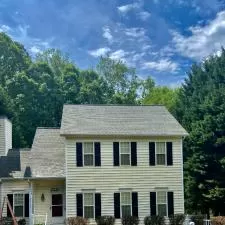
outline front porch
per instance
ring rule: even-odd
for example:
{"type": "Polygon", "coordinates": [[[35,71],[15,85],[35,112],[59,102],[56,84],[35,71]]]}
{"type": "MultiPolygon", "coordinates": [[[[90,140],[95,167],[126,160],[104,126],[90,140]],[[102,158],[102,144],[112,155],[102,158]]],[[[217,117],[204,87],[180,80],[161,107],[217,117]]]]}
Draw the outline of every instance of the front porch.
{"type": "MultiPolygon", "coordinates": [[[[1,208],[3,203],[4,197],[7,196],[17,221],[23,218],[27,219],[26,220],[26,224],[32,225],[39,224],[48,224],[46,225],[55,224],[64,224],[66,213],[65,201],[66,197],[65,190],[65,178],[43,179],[39,178],[41,179],[37,179],[18,181],[6,181],[2,183],[2,187],[0,195],[1,197],[1,208]]],[[[11,217],[10,212],[6,204],[4,204],[3,213],[3,217],[11,217]]]]}
{"type": "Polygon", "coordinates": [[[66,197],[65,192],[65,182],[66,181],[58,179],[60,180],[36,180],[32,181],[31,186],[31,192],[34,193],[30,196],[33,196],[30,201],[31,203],[30,209],[32,213],[29,219],[32,220],[28,223],[31,225],[38,224],[64,224],[66,213],[65,201],[66,197]]]}

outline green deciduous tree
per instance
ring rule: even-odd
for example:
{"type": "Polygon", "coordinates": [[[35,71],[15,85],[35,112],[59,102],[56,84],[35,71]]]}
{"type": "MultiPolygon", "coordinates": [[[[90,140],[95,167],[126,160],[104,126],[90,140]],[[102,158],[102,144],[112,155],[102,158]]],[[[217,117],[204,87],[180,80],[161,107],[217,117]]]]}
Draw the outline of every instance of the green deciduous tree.
{"type": "Polygon", "coordinates": [[[178,88],[175,89],[169,88],[165,86],[155,86],[157,87],[152,87],[148,94],[145,96],[142,102],[144,103],[142,104],[161,104],[166,106],[169,111],[173,111],[175,106],[179,90],[178,88]]]}

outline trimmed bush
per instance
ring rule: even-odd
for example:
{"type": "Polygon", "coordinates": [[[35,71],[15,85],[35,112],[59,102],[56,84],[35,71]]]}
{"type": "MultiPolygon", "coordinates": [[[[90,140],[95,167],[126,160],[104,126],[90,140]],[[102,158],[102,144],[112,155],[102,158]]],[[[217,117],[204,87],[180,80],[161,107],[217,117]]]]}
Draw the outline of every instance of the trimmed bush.
{"type": "Polygon", "coordinates": [[[169,216],[170,224],[171,225],[183,225],[183,223],[185,219],[185,215],[183,214],[174,214],[176,215],[171,215],[169,216]]]}
{"type": "Polygon", "coordinates": [[[138,225],[139,223],[139,218],[137,217],[131,216],[128,216],[124,217],[120,220],[122,220],[122,225],[138,225]]]}
{"type": "Polygon", "coordinates": [[[88,221],[86,218],[80,217],[70,217],[66,219],[66,224],[69,225],[87,225],[88,221]]]}
{"type": "Polygon", "coordinates": [[[211,221],[212,221],[212,225],[225,225],[225,216],[216,216],[218,217],[213,217],[211,221]]]}
{"type": "Polygon", "coordinates": [[[97,218],[96,217],[96,221],[97,225],[114,225],[115,221],[115,218],[112,216],[101,216],[97,218]]]}
{"type": "Polygon", "coordinates": [[[26,220],[25,219],[21,219],[18,221],[18,225],[26,225],[26,220]]]}
{"type": "Polygon", "coordinates": [[[145,225],[164,225],[164,217],[157,215],[155,216],[149,216],[145,217],[144,222],[145,225]]]}
{"type": "Polygon", "coordinates": [[[13,225],[13,221],[11,217],[3,217],[1,221],[0,219],[0,224],[3,225],[13,225]]]}

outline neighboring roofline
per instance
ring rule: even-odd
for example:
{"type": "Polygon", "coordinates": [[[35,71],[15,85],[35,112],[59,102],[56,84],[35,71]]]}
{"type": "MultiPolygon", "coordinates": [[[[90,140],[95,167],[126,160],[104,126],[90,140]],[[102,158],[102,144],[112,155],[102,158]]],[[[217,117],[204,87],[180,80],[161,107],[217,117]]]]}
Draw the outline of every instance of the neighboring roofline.
{"type": "Polygon", "coordinates": [[[5,115],[0,115],[0,119],[5,119],[12,123],[11,119],[10,119],[5,115]]]}
{"type": "Polygon", "coordinates": [[[172,137],[170,138],[185,137],[190,135],[188,133],[184,134],[174,134],[168,135],[170,134],[164,135],[166,134],[145,135],[128,135],[118,134],[110,134],[106,135],[102,134],[71,134],[61,133],[60,131],[60,136],[67,137],[76,137],[83,138],[81,137],[87,138],[100,137],[104,138],[108,137],[129,138],[165,138],[172,137]]]}
{"type": "Polygon", "coordinates": [[[118,106],[116,107],[121,106],[121,107],[125,106],[129,106],[138,107],[145,106],[149,107],[150,106],[160,106],[165,107],[165,105],[161,104],[148,104],[142,105],[126,104],[64,104],[64,106],[68,106],[66,105],[71,106],[118,106]]]}
{"type": "Polygon", "coordinates": [[[60,129],[60,127],[38,127],[35,129],[60,129]]]}
{"type": "Polygon", "coordinates": [[[59,180],[66,179],[66,177],[29,177],[19,178],[7,177],[4,177],[0,178],[0,184],[2,181],[6,181],[19,180],[57,180],[55,179],[59,180]]]}

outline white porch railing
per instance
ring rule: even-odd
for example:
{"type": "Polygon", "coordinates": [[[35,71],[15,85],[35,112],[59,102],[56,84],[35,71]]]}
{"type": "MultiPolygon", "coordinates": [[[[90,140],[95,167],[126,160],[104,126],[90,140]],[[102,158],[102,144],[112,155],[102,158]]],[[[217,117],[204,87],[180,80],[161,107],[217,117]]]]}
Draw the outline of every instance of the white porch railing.
{"type": "Polygon", "coordinates": [[[48,217],[47,213],[44,215],[34,215],[33,213],[32,217],[33,221],[33,225],[36,224],[42,224],[47,225],[47,221],[48,217]]]}

